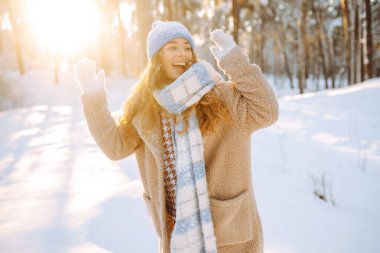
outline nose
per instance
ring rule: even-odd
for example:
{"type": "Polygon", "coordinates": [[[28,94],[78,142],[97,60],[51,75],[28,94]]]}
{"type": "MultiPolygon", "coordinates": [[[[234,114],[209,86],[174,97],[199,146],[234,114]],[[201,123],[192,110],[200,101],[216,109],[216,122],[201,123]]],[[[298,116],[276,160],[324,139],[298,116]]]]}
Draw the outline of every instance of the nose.
{"type": "Polygon", "coordinates": [[[185,54],[186,52],[184,48],[180,48],[178,53],[179,53],[180,56],[185,56],[185,54]]]}

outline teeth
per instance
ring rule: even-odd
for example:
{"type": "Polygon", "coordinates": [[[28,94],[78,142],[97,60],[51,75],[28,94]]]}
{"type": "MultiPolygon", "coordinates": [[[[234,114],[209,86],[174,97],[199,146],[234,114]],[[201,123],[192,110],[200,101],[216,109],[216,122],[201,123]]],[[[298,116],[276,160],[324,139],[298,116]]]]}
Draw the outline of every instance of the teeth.
{"type": "Polygon", "coordinates": [[[182,62],[176,62],[178,63],[173,63],[174,66],[186,66],[186,63],[182,62]]]}

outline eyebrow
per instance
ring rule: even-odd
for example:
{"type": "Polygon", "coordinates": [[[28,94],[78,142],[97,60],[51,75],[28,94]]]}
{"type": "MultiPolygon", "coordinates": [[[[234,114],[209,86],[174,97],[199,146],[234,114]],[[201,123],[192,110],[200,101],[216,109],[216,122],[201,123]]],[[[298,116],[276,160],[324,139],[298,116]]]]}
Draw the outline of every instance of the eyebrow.
{"type": "MultiPolygon", "coordinates": [[[[166,44],[180,44],[176,41],[171,41],[166,44]]],[[[187,40],[185,43],[186,45],[190,45],[190,44],[187,40]]]]}

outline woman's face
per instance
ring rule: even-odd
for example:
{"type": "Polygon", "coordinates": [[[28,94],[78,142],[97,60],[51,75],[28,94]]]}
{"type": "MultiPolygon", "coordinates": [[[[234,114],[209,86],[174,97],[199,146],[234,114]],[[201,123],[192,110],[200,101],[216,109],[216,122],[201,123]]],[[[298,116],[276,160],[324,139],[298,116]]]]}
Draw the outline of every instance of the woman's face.
{"type": "Polygon", "coordinates": [[[161,67],[167,76],[170,81],[174,81],[190,67],[193,57],[192,49],[191,46],[187,40],[182,38],[177,38],[172,40],[165,44],[161,50],[161,67]]]}

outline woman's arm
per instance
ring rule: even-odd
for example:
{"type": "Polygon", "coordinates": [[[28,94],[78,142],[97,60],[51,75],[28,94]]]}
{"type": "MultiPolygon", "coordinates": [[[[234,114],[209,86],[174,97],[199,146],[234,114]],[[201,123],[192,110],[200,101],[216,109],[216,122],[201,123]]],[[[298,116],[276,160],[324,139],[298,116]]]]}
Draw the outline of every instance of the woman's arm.
{"type": "Polygon", "coordinates": [[[219,66],[231,80],[230,85],[220,85],[218,88],[222,91],[221,93],[232,112],[232,116],[243,129],[250,132],[266,127],[274,123],[278,119],[279,113],[278,104],[272,89],[265,78],[259,66],[255,64],[250,64],[248,57],[240,48],[236,46],[229,51],[218,63],[219,66]]]}
{"type": "Polygon", "coordinates": [[[88,126],[91,133],[98,145],[107,157],[113,160],[119,160],[133,154],[141,140],[135,128],[131,124],[127,125],[121,125],[112,117],[108,107],[106,92],[103,90],[89,93],[82,93],[81,98],[84,111],[88,126]]]}
{"type": "Polygon", "coordinates": [[[88,94],[84,92],[81,96],[84,113],[86,117],[88,127],[96,142],[107,157],[112,160],[119,160],[133,154],[141,140],[135,128],[130,123],[128,126],[119,124],[111,115],[111,113],[108,109],[107,96],[105,91],[101,89],[101,91],[88,94]]]}
{"type": "Polygon", "coordinates": [[[211,33],[211,40],[216,44],[210,48],[217,61],[218,65],[231,80],[230,85],[219,85],[218,88],[223,99],[229,106],[233,117],[238,124],[245,131],[252,132],[260,128],[268,126],[276,121],[279,113],[277,101],[271,88],[265,78],[259,66],[255,64],[250,64],[248,56],[237,46],[232,37],[221,30],[217,29],[211,33]]]}
{"type": "Polygon", "coordinates": [[[85,115],[90,132],[99,146],[108,158],[114,160],[118,160],[132,154],[137,148],[141,140],[132,124],[127,125],[119,125],[112,116],[108,108],[107,97],[105,90],[105,74],[103,70],[99,71],[96,75],[96,66],[94,61],[87,59],[83,59],[74,65],[75,78],[82,92],[81,98],[85,115]]]}

